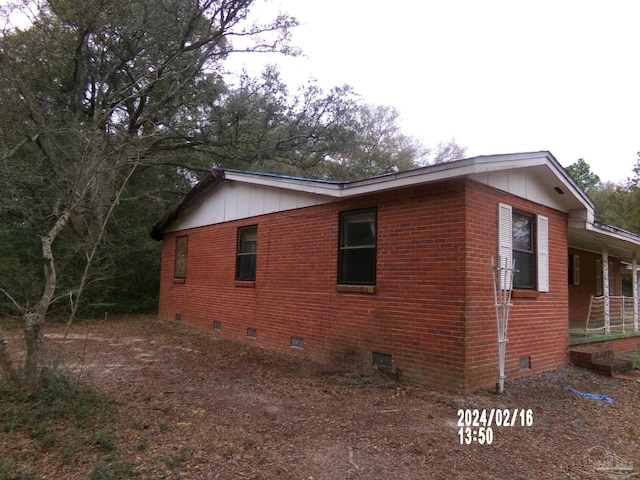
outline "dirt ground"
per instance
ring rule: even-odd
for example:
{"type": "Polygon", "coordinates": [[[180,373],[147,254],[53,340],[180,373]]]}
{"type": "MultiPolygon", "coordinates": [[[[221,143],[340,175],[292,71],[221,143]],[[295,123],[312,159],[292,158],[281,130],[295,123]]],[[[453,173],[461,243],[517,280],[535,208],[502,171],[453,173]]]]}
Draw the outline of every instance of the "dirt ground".
{"type": "MultiPolygon", "coordinates": [[[[640,383],[601,376],[571,367],[508,383],[502,396],[486,390],[467,396],[442,394],[380,376],[340,371],[333,368],[219,340],[180,324],[161,322],[150,316],[79,322],[64,339],[64,325],[50,325],[46,332],[48,355],[62,354],[64,367],[117,400],[118,414],[113,417],[113,428],[117,435],[117,449],[107,461],[128,463],[127,473],[104,478],[195,479],[552,479],[614,478],[615,468],[626,470],[627,475],[640,476],[640,383]],[[459,410],[494,411],[491,445],[460,441],[459,410]],[[610,396],[614,403],[588,399],[564,389],[568,386],[583,392],[610,396]],[[517,412],[514,426],[497,426],[499,408],[501,414],[517,412]]],[[[95,453],[75,454],[72,459],[42,452],[31,460],[35,479],[88,479],[97,461],[95,453]]],[[[9,331],[10,343],[19,338],[19,330],[9,331]]]]}

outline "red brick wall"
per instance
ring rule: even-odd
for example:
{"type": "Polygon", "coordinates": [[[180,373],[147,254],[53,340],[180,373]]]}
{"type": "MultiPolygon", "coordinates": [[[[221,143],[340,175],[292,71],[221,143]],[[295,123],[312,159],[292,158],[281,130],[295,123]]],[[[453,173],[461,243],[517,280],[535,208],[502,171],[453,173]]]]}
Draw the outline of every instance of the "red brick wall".
{"type": "Polygon", "coordinates": [[[373,352],[390,355],[401,377],[433,388],[465,392],[495,384],[497,377],[497,355],[493,293],[490,270],[491,256],[497,256],[497,205],[501,201],[525,211],[550,217],[551,292],[514,300],[507,356],[507,378],[551,369],[565,363],[567,337],[566,220],[563,214],[513,197],[472,181],[454,180],[231,222],[179,232],[189,235],[187,279],[183,284],[173,282],[175,233],[167,234],[164,241],[159,316],[173,320],[178,312],[183,321],[217,336],[346,367],[371,368],[373,352]],[[378,233],[377,283],[374,294],[337,292],[339,213],[346,210],[377,207],[378,233]],[[257,274],[255,285],[240,286],[234,281],[237,227],[258,224],[257,274]],[[531,356],[532,370],[519,372],[519,358],[531,356]],[[291,337],[303,338],[304,350],[291,348],[291,337]],[[257,339],[247,339],[247,328],[257,329],[257,339]],[[213,321],[221,322],[222,330],[213,331],[213,321]]]}
{"type": "Polygon", "coordinates": [[[498,203],[505,203],[520,211],[549,217],[549,249],[550,287],[547,293],[514,291],[508,327],[508,337],[505,372],[507,380],[554,369],[566,363],[568,335],[567,279],[566,262],[567,255],[566,224],[565,214],[504,193],[481,184],[469,182],[467,188],[467,199],[469,207],[467,211],[467,237],[469,248],[466,271],[468,295],[466,314],[467,332],[467,375],[466,390],[470,391],[495,384],[497,377],[497,333],[491,272],[488,267],[491,263],[491,257],[497,258],[497,215],[498,203]],[[530,358],[531,370],[520,370],[520,360],[523,356],[530,358]]]}

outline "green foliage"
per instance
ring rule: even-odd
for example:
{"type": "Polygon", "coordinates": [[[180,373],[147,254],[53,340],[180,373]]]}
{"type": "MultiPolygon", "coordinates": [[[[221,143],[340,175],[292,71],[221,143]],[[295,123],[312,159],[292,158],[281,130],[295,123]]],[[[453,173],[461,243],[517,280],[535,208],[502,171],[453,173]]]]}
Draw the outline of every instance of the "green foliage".
{"type": "MultiPolygon", "coordinates": [[[[154,311],[157,304],[160,264],[160,245],[149,238],[147,229],[213,166],[340,180],[349,180],[409,169],[428,161],[427,149],[400,131],[396,110],[364,104],[348,85],[325,92],[313,83],[292,93],[281,80],[277,70],[269,66],[258,79],[242,73],[234,84],[225,72],[224,61],[236,48],[231,40],[242,38],[242,50],[293,52],[288,35],[296,20],[282,15],[268,23],[254,24],[247,20],[253,0],[152,0],[93,2],[62,0],[39,3],[30,28],[0,33],[0,190],[0,287],[26,310],[43,303],[44,282],[41,237],[49,234],[64,215],[70,214],[52,246],[57,276],[50,312],[59,317],[74,312],[83,316],[154,311]]],[[[452,142],[439,147],[435,160],[458,158],[465,151],[452,142]]],[[[7,296],[0,293],[0,312],[19,313],[7,296]]]]}
{"type": "Polygon", "coordinates": [[[117,439],[113,432],[102,430],[97,430],[94,434],[93,440],[96,445],[101,449],[106,452],[114,452],[117,448],[117,439]]]}
{"type": "Polygon", "coordinates": [[[113,404],[101,396],[94,390],[64,374],[46,368],[42,373],[40,387],[34,394],[29,394],[18,385],[8,382],[0,382],[0,399],[2,407],[0,411],[0,420],[3,426],[2,431],[12,431],[18,428],[28,428],[36,438],[48,432],[46,423],[67,419],[79,424],[94,418],[97,413],[108,415],[113,413],[113,404]]]}
{"type": "MultiPolygon", "coordinates": [[[[107,458],[97,461],[92,478],[122,479],[135,477],[136,473],[129,462],[114,457],[118,447],[118,436],[112,427],[117,405],[93,389],[67,375],[51,370],[45,370],[42,375],[40,388],[35,393],[30,394],[18,385],[6,382],[0,382],[0,434],[10,437],[27,436],[34,440],[35,454],[46,451],[48,455],[58,455],[66,461],[71,463],[81,449],[92,448],[96,454],[109,454],[107,458]]],[[[17,462],[13,463],[5,459],[0,459],[0,479],[28,479],[35,478],[30,469],[24,467],[17,462]]]]}
{"type": "Polygon", "coordinates": [[[590,166],[584,159],[578,159],[575,163],[570,165],[565,168],[567,172],[582,190],[588,193],[600,183],[600,177],[591,171],[590,166]]]}
{"type": "MultiPolygon", "coordinates": [[[[243,51],[289,51],[288,30],[297,22],[283,15],[269,23],[249,24],[246,20],[252,1],[155,0],[95,2],[89,6],[81,0],[64,0],[30,5],[32,25],[25,29],[0,33],[0,188],[4,192],[0,199],[0,287],[25,309],[38,304],[48,307],[53,301],[55,313],[63,314],[83,304],[86,314],[98,311],[149,311],[155,307],[158,281],[158,246],[149,242],[147,228],[195,178],[188,171],[203,169],[204,155],[196,149],[203,145],[222,145],[219,137],[211,137],[204,127],[224,91],[221,63],[233,49],[230,37],[243,37],[243,51]],[[45,290],[40,238],[53,233],[56,277],[48,277],[55,291],[51,299],[42,297],[45,290]]],[[[13,303],[3,293],[0,309],[16,313],[13,303]]],[[[212,168],[210,154],[205,169],[212,168]]]]}
{"type": "Polygon", "coordinates": [[[33,473],[31,468],[27,467],[17,467],[12,464],[8,459],[4,459],[0,458],[0,480],[34,480],[38,477],[33,473]]]}
{"type": "Polygon", "coordinates": [[[636,229],[639,225],[634,225],[635,221],[635,217],[634,213],[637,208],[636,200],[633,191],[624,185],[615,184],[611,182],[605,182],[590,190],[589,194],[595,205],[596,220],[601,223],[618,227],[631,231],[640,231],[636,229]]]}
{"type": "MultiPolygon", "coordinates": [[[[64,422],[70,422],[75,429],[81,430],[101,422],[107,423],[109,416],[113,414],[114,406],[91,389],[61,374],[48,370],[41,375],[41,385],[35,394],[29,394],[15,384],[6,382],[0,383],[0,431],[8,435],[22,431],[39,443],[41,449],[49,449],[58,444],[60,429],[64,422]]],[[[71,451],[70,446],[66,446],[65,450],[71,451]]],[[[103,433],[106,439],[108,433],[103,433]]]]}

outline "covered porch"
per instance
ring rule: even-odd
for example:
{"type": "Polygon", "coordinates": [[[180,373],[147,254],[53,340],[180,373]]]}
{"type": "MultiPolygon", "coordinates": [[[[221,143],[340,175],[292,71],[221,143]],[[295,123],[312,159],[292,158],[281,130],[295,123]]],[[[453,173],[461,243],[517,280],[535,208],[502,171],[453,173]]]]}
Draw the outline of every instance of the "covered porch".
{"type": "Polygon", "coordinates": [[[615,350],[636,349],[640,348],[640,289],[638,259],[640,255],[640,236],[627,231],[595,222],[587,223],[573,222],[580,228],[571,228],[572,224],[570,219],[568,236],[569,344],[571,346],[606,342],[611,348],[613,342],[620,344],[615,350]]]}

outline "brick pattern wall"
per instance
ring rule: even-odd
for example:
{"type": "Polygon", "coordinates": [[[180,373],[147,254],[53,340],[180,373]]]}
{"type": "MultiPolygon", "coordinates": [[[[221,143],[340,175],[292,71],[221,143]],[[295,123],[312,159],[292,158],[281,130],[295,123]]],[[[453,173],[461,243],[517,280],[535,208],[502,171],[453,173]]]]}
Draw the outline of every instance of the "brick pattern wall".
{"type": "Polygon", "coordinates": [[[530,214],[547,216],[549,220],[549,265],[550,287],[547,293],[514,291],[510,313],[505,371],[507,380],[554,369],[566,363],[568,337],[567,276],[566,263],[567,253],[566,216],[562,213],[490,188],[482,184],[469,182],[467,186],[467,240],[469,247],[467,258],[467,306],[465,314],[467,338],[467,375],[466,390],[471,391],[495,384],[497,377],[497,336],[491,272],[488,267],[492,256],[497,260],[497,211],[499,202],[511,205],[513,209],[530,214]],[[531,369],[521,369],[520,359],[528,359],[531,369]]]}
{"type": "Polygon", "coordinates": [[[547,370],[565,363],[567,338],[566,219],[563,214],[511,196],[472,181],[453,180],[230,222],[166,235],[163,248],[159,317],[172,321],[178,313],[185,322],[217,336],[348,368],[372,368],[373,352],[392,356],[393,371],[403,378],[437,389],[466,392],[494,385],[497,379],[497,342],[490,267],[492,257],[497,255],[497,203],[508,203],[521,210],[549,217],[551,292],[514,300],[507,353],[507,379],[547,370]],[[377,207],[378,235],[377,282],[374,294],[337,291],[339,215],[341,211],[377,207]],[[238,226],[259,225],[256,283],[235,283],[236,242],[238,226]],[[183,283],[173,282],[175,236],[189,234],[187,278],[183,283]],[[532,369],[520,372],[519,359],[530,356],[532,369]],[[292,336],[302,340],[304,348],[291,348],[292,336]],[[247,338],[248,328],[255,329],[258,338],[247,338]],[[219,322],[221,330],[213,330],[213,322],[219,322]]]}

